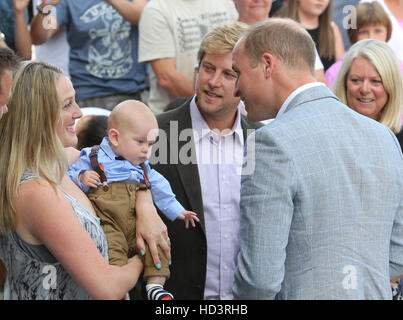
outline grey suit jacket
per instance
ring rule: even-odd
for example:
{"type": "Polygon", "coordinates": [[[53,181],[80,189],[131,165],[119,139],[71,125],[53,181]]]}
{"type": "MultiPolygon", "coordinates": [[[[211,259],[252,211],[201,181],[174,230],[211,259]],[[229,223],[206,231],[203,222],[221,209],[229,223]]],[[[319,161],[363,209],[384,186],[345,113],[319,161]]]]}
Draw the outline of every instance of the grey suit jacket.
{"type": "MultiPolygon", "coordinates": [[[[197,164],[196,155],[189,152],[188,156],[193,159],[192,163],[186,165],[177,160],[179,151],[186,145],[192,144],[194,150],[193,136],[184,141],[177,141],[177,134],[192,128],[190,112],[190,98],[186,103],[174,110],[160,114],[157,118],[160,129],[166,133],[167,145],[167,155],[156,154],[155,156],[160,158],[160,162],[151,166],[168,180],[177,199],[186,209],[196,212],[201,222],[194,228],[185,229],[182,221],[176,221],[172,222],[162,217],[167,226],[172,245],[171,250],[172,261],[170,278],[166,283],[165,288],[173,294],[176,299],[203,299],[206,274],[207,252],[207,247],[203,208],[203,201],[197,164]]],[[[251,123],[242,115],[241,123],[245,140],[249,132],[248,129],[254,129],[262,126],[262,124],[251,123]]],[[[155,162],[155,158],[151,157],[150,163],[155,162]]]]}
{"type": "Polygon", "coordinates": [[[403,157],[395,136],[389,129],[379,123],[357,113],[340,103],[330,90],[322,86],[303,91],[292,100],[285,113],[268,125],[249,136],[247,140],[255,139],[256,168],[253,174],[243,177],[241,187],[241,214],[240,251],[234,285],[234,296],[239,299],[386,299],[392,298],[389,279],[403,273],[403,157]]]}

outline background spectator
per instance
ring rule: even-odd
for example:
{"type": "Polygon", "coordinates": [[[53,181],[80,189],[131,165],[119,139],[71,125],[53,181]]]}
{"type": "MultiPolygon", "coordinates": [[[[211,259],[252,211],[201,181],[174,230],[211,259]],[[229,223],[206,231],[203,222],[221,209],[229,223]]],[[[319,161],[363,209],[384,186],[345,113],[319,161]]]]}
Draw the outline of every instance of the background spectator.
{"type": "Polygon", "coordinates": [[[76,148],[80,151],[82,148],[91,147],[95,145],[99,145],[104,137],[107,136],[108,120],[107,116],[98,115],[98,116],[94,115],[90,115],[84,117],[77,123],[76,130],[78,141],[76,148]]]}
{"type": "MultiPolygon", "coordinates": [[[[11,93],[11,87],[13,72],[18,66],[18,60],[16,56],[12,50],[8,48],[4,47],[0,47],[0,119],[8,111],[7,106],[8,101],[11,93]]],[[[0,301],[3,293],[3,284],[5,280],[6,276],[6,269],[3,262],[0,259],[0,301]]]]}
{"type": "MultiPolygon", "coordinates": [[[[34,49],[35,51],[35,59],[40,61],[44,61],[61,68],[65,75],[70,78],[69,71],[69,53],[70,49],[69,44],[67,40],[67,36],[66,32],[64,28],[59,28],[55,34],[45,43],[41,45],[36,45],[34,49]]],[[[33,14],[35,17],[38,13],[37,6],[44,7],[41,3],[46,3],[46,1],[40,0],[33,0],[33,14]]]]}
{"type": "MultiPolygon", "coordinates": [[[[386,42],[390,40],[392,29],[391,23],[387,14],[378,2],[367,2],[358,4],[352,14],[347,20],[350,25],[353,18],[356,24],[356,28],[351,28],[347,30],[350,43],[354,44],[358,41],[365,39],[375,39],[386,42]]],[[[334,64],[325,72],[325,78],[328,86],[332,88],[338,72],[343,62],[344,56],[334,64]]],[[[403,73],[403,64],[400,60],[400,65],[403,73]]]]}
{"type": "Polygon", "coordinates": [[[192,1],[182,0],[153,0],[148,3],[144,9],[139,23],[140,33],[139,62],[147,62],[151,65],[150,76],[150,93],[147,105],[157,114],[162,112],[171,100],[177,97],[191,97],[194,93],[193,78],[195,65],[197,61],[197,51],[204,35],[217,25],[227,22],[236,21],[238,14],[232,0],[196,0],[192,1]]]}
{"type": "Polygon", "coordinates": [[[77,101],[81,107],[88,107],[99,106],[110,110],[121,101],[129,99],[142,100],[142,94],[148,87],[146,80],[147,73],[146,66],[138,63],[138,32],[137,25],[146,0],[101,1],[95,0],[87,0],[83,2],[72,0],[55,0],[42,4],[38,8],[39,13],[33,20],[31,26],[31,33],[34,44],[41,44],[49,40],[57,31],[59,27],[66,27],[67,37],[70,47],[70,59],[69,64],[70,76],[77,95],[77,101]],[[49,8],[57,3],[55,15],[47,15],[49,8]],[[44,26],[50,25],[56,27],[44,29],[44,26]]]}
{"type": "MultiPolygon", "coordinates": [[[[399,134],[401,130],[403,107],[403,84],[401,68],[399,66],[398,60],[392,49],[385,43],[378,40],[370,39],[365,40],[361,40],[351,47],[344,60],[336,80],[334,87],[334,92],[340,99],[344,103],[354,110],[383,124],[392,130],[395,134],[399,134]]],[[[403,147],[402,134],[399,135],[401,147],[403,147]]]]}
{"type": "Polygon", "coordinates": [[[12,50],[8,48],[4,47],[0,47],[0,120],[3,116],[8,110],[7,105],[10,95],[13,73],[18,66],[18,59],[12,50]]]}
{"type": "Polygon", "coordinates": [[[342,37],[345,50],[347,50],[350,46],[350,42],[347,35],[348,26],[346,23],[346,18],[351,12],[352,7],[358,4],[359,0],[332,0],[332,6],[333,20],[337,25],[342,37]]]}
{"type": "Polygon", "coordinates": [[[361,0],[360,2],[376,1],[381,4],[384,9],[389,16],[392,24],[392,34],[390,39],[388,42],[400,61],[403,61],[403,40],[402,42],[403,36],[403,0],[361,0]]]}
{"type": "MultiPolygon", "coordinates": [[[[17,53],[19,57],[25,60],[31,59],[31,38],[29,33],[27,24],[29,19],[27,7],[30,1],[31,0],[4,0],[0,2],[0,33],[4,34],[6,45],[17,53]]],[[[0,45],[2,45],[1,40],[0,45]]]]}
{"type": "Polygon", "coordinates": [[[338,27],[332,20],[331,5],[332,7],[331,0],[315,2],[311,0],[291,0],[286,2],[281,11],[281,16],[290,18],[301,23],[301,24],[309,33],[314,41],[325,71],[336,61],[340,59],[344,53],[344,47],[341,35],[338,27]]]}

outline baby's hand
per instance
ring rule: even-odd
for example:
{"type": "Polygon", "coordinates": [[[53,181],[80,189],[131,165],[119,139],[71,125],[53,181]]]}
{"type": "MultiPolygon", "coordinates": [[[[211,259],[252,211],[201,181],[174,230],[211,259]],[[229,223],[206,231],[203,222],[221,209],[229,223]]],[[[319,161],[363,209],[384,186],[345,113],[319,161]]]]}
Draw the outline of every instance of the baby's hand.
{"type": "Polygon", "coordinates": [[[185,225],[187,229],[189,226],[189,222],[191,223],[194,228],[195,226],[195,220],[196,222],[200,222],[201,221],[197,218],[197,214],[196,213],[191,211],[187,211],[185,210],[179,215],[177,219],[186,221],[185,222],[185,225]]]}
{"type": "Polygon", "coordinates": [[[86,186],[91,187],[97,188],[100,182],[100,178],[99,174],[95,171],[91,170],[87,170],[80,174],[79,177],[80,182],[86,186]]]}

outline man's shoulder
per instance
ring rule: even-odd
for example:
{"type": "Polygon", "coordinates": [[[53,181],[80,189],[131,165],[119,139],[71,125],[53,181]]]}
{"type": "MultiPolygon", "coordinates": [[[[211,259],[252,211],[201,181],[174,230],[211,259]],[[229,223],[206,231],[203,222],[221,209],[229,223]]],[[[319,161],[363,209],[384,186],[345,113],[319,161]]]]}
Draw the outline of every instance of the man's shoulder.
{"type": "Polygon", "coordinates": [[[249,121],[245,115],[241,115],[241,125],[243,129],[257,129],[264,126],[265,125],[261,122],[253,122],[249,121]]]}
{"type": "Polygon", "coordinates": [[[183,104],[176,108],[172,110],[161,113],[156,116],[158,124],[160,128],[164,127],[169,126],[170,121],[172,121],[191,122],[190,111],[190,103],[191,99],[189,97],[189,100],[185,101],[183,104]]]}

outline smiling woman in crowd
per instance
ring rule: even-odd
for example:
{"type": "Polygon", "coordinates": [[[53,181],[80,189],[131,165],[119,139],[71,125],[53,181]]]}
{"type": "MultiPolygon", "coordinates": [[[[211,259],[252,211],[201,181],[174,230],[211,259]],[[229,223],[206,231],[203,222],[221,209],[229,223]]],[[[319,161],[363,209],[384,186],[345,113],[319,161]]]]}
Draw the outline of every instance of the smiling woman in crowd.
{"type": "Polygon", "coordinates": [[[403,84],[402,75],[398,60],[392,49],[384,42],[373,39],[367,39],[358,42],[350,48],[344,60],[335,82],[334,91],[341,101],[356,111],[381,123],[388,127],[396,135],[402,148],[403,142],[401,130],[403,107],[403,84]]]}

